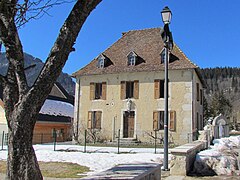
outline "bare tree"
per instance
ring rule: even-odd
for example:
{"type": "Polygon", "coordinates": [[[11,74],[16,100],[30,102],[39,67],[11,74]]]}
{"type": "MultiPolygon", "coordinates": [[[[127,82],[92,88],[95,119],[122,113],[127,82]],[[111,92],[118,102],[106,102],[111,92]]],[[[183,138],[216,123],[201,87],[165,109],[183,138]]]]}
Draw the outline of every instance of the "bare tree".
{"type": "Polygon", "coordinates": [[[0,81],[3,86],[3,99],[5,107],[5,112],[9,130],[8,152],[7,175],[7,179],[26,179],[33,180],[43,179],[39,167],[34,150],[32,146],[32,139],[34,126],[39,112],[44,102],[51,90],[55,81],[60,74],[71,51],[73,51],[73,46],[80,30],[86,19],[94,8],[102,1],[100,0],[80,0],[76,1],[74,6],[65,22],[60,30],[59,34],[47,58],[44,66],[33,86],[28,87],[24,71],[24,64],[23,51],[17,27],[30,19],[25,17],[29,9],[28,0],[21,1],[13,0],[0,0],[0,38],[6,50],[6,56],[9,62],[8,70],[6,75],[0,75],[0,81]],[[19,6],[19,2],[24,2],[27,7],[19,6]]]}

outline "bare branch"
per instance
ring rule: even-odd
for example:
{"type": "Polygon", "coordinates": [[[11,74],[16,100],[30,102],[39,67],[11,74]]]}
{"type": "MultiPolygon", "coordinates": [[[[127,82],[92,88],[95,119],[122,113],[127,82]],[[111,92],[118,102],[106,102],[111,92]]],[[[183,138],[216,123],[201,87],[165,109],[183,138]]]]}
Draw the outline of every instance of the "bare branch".
{"type": "Polygon", "coordinates": [[[17,12],[15,21],[18,28],[24,25],[30,21],[31,20],[36,20],[40,18],[45,15],[49,15],[48,11],[53,7],[67,3],[71,3],[75,1],[77,0],[74,0],[36,0],[32,1],[26,0],[23,1],[25,2],[21,4],[17,4],[16,8],[17,8],[18,11],[17,12]]]}
{"type": "Polygon", "coordinates": [[[38,96],[36,104],[42,105],[45,99],[50,92],[53,84],[61,73],[62,69],[66,62],[71,51],[73,51],[73,46],[80,30],[85,21],[91,12],[102,0],[80,0],[82,1],[77,1],[65,22],[61,29],[58,37],[53,47],[50,52],[45,64],[34,84],[31,88],[29,92],[30,96],[38,96]]]}
{"type": "Polygon", "coordinates": [[[16,1],[7,1],[10,3],[8,3],[0,2],[0,37],[1,41],[4,45],[6,50],[6,56],[9,62],[8,72],[10,68],[12,71],[11,73],[7,73],[7,79],[11,79],[10,74],[16,78],[11,78],[17,81],[13,82],[13,83],[17,84],[21,93],[24,94],[28,88],[26,78],[24,71],[24,61],[22,45],[18,35],[17,29],[14,20],[16,9],[13,3],[15,3],[16,5],[16,1]]]}

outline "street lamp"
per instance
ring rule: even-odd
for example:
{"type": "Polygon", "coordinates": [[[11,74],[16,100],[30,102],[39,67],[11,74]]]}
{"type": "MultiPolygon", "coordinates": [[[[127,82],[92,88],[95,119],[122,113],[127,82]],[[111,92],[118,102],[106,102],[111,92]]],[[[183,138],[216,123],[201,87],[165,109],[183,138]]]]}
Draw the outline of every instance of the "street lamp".
{"type": "Polygon", "coordinates": [[[169,170],[168,165],[168,70],[169,56],[169,52],[172,50],[173,46],[173,40],[172,35],[169,29],[169,25],[171,21],[171,18],[172,14],[169,8],[167,7],[166,7],[162,10],[161,15],[162,13],[162,18],[164,25],[164,30],[162,38],[163,38],[164,44],[165,56],[164,60],[165,66],[165,75],[164,94],[165,103],[164,118],[164,163],[163,161],[164,168],[163,170],[167,171],[169,170]]]}

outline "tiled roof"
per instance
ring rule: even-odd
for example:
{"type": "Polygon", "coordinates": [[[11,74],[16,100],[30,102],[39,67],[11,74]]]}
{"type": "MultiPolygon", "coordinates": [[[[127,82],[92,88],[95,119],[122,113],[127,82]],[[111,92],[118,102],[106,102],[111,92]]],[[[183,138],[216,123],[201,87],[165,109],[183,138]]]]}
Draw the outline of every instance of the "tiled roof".
{"type": "MultiPolygon", "coordinates": [[[[150,28],[152,29],[135,30],[123,33],[122,37],[102,53],[105,56],[112,62],[109,66],[102,68],[97,68],[97,57],[87,65],[78,71],[72,74],[74,77],[78,76],[87,75],[104,74],[126,72],[156,71],[164,70],[164,64],[161,64],[161,58],[160,54],[164,48],[164,44],[160,32],[162,28],[150,28]],[[141,63],[134,66],[127,66],[127,60],[128,62],[127,56],[131,51],[135,52],[141,59],[141,63]]],[[[194,69],[198,67],[189,60],[175,43],[174,46],[170,60],[169,69],[194,69]]]]}

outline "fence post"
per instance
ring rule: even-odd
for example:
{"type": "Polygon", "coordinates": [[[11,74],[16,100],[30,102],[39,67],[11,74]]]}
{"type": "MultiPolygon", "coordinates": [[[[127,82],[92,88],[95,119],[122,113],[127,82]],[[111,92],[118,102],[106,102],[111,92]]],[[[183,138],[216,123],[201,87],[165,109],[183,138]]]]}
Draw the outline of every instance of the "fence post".
{"type": "Polygon", "coordinates": [[[118,154],[120,153],[120,149],[119,151],[120,147],[120,128],[118,131],[118,154]]]}
{"type": "Polygon", "coordinates": [[[56,149],[56,136],[57,138],[56,134],[56,130],[54,130],[53,134],[54,132],[54,152],[56,149]]]}
{"type": "Polygon", "coordinates": [[[157,146],[156,148],[157,142],[157,131],[155,129],[155,139],[154,137],[155,141],[155,155],[156,153],[157,146]]]}
{"type": "Polygon", "coordinates": [[[4,140],[4,135],[5,137],[4,132],[3,130],[2,139],[2,149],[3,151],[4,140]]]}
{"type": "Polygon", "coordinates": [[[86,153],[86,148],[87,134],[87,130],[85,128],[84,139],[84,153],[86,153]]]}

